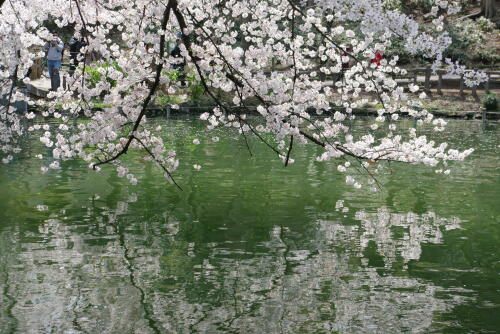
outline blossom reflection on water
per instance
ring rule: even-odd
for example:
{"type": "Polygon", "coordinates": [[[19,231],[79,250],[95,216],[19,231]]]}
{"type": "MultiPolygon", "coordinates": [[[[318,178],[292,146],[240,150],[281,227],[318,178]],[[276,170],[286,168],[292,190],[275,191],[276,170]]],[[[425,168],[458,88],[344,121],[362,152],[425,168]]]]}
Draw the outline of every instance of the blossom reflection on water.
{"type": "MultiPolygon", "coordinates": [[[[192,145],[193,138],[199,138],[205,125],[184,119],[174,121],[156,120],[188,159],[177,170],[184,192],[158,182],[162,172],[132,152],[129,157],[140,182],[135,188],[109,170],[96,173],[76,161],[67,161],[68,167],[39,176],[40,160],[28,157],[0,166],[0,271],[0,333],[307,333],[482,332],[495,332],[498,327],[498,288],[499,182],[498,126],[450,121],[452,131],[441,134],[448,141],[458,140],[465,148],[478,141],[478,149],[470,159],[459,166],[450,166],[452,173],[445,177],[415,165],[383,169],[379,177],[384,189],[376,193],[357,191],[346,185],[335,165],[315,164],[313,148],[294,151],[295,165],[286,169],[265,146],[253,145],[255,157],[246,157],[241,151],[247,151],[245,142],[235,144],[229,133],[220,133],[218,147],[212,142],[192,145]],[[198,172],[191,167],[199,161],[207,161],[198,172]]],[[[363,129],[369,121],[360,119],[353,126],[363,129]]]]}
{"type": "Polygon", "coordinates": [[[269,238],[249,250],[244,241],[229,240],[201,245],[186,241],[180,233],[181,223],[170,215],[148,221],[120,224],[121,217],[127,214],[128,202],[117,202],[115,209],[88,208],[88,219],[99,213],[98,218],[83,225],[72,226],[64,223],[64,213],[46,220],[31,237],[31,241],[20,242],[11,237],[12,246],[19,250],[19,259],[4,259],[11,268],[7,284],[10,297],[16,302],[9,306],[11,314],[16,314],[18,332],[99,332],[103,333],[140,332],[215,333],[219,332],[282,333],[312,332],[318,330],[353,333],[373,330],[383,332],[398,328],[402,331],[423,332],[431,326],[435,315],[461,303],[465,297],[453,299],[453,304],[435,296],[446,294],[446,289],[408,276],[404,265],[420,257],[422,245],[442,243],[443,231],[459,228],[459,218],[444,219],[431,212],[420,215],[392,213],[385,208],[373,213],[359,211],[354,214],[356,224],[346,224],[341,220],[317,220],[314,236],[307,244],[300,245],[295,241],[303,237],[285,226],[274,226],[269,232],[269,238]],[[403,229],[396,238],[393,228],[403,229]],[[147,241],[149,247],[139,247],[147,241]],[[367,255],[370,250],[378,255],[367,255]]]}

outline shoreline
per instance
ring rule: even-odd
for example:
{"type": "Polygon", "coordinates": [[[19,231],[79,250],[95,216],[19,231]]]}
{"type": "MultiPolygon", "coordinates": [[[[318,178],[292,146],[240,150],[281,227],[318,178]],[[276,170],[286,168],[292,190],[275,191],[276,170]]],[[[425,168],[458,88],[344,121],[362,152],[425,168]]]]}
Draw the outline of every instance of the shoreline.
{"type": "MultiPolygon", "coordinates": [[[[452,111],[448,110],[430,110],[428,111],[436,117],[450,119],[477,120],[500,121],[500,110],[494,111],[485,111],[483,107],[478,110],[456,110],[452,111]]],[[[170,106],[159,106],[153,105],[147,108],[146,116],[151,117],[158,117],[163,115],[180,114],[195,114],[197,115],[205,112],[209,112],[217,106],[213,105],[198,105],[186,103],[179,105],[179,108],[173,108],[170,106]]],[[[354,108],[351,114],[355,116],[367,116],[374,117],[378,116],[378,109],[374,108],[354,108]]],[[[245,113],[249,115],[257,115],[256,106],[250,106],[245,109],[245,113]]],[[[29,106],[28,111],[38,113],[47,109],[33,107],[29,106]]],[[[345,108],[332,106],[329,111],[338,111],[345,112],[345,108]]],[[[105,111],[106,108],[92,108],[92,111],[105,111]]],[[[308,110],[309,113],[315,116],[323,116],[321,115],[317,115],[314,110],[308,110]]],[[[408,117],[408,113],[401,113],[401,117],[408,117]]],[[[61,109],[55,109],[60,112],[65,112],[61,109]]],[[[323,115],[327,112],[326,110],[323,115]]]]}

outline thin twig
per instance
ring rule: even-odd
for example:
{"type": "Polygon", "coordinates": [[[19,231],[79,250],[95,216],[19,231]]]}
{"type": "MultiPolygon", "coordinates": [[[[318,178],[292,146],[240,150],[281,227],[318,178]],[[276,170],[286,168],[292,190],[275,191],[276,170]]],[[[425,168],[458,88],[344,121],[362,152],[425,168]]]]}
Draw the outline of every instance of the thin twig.
{"type": "Polygon", "coordinates": [[[292,135],[291,134],[289,148],[287,154],[285,163],[285,167],[287,167],[289,162],[290,156],[293,146],[294,136],[292,135]]]}
{"type": "Polygon", "coordinates": [[[134,136],[133,136],[135,140],[137,140],[147,152],[159,165],[167,174],[174,184],[182,191],[183,191],[182,187],[176,182],[171,173],[164,165],[150,150],[138,137],[134,136]]]}

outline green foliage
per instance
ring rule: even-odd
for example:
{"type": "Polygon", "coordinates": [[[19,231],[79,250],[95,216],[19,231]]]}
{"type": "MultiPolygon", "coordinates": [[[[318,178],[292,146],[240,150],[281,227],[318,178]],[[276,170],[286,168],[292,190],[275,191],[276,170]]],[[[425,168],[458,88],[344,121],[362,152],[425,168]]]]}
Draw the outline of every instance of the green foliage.
{"type": "Polygon", "coordinates": [[[181,74],[179,70],[175,69],[174,69],[167,71],[163,71],[162,74],[166,76],[168,76],[171,81],[177,81],[179,78],[181,74]]]}
{"type": "Polygon", "coordinates": [[[386,9],[391,10],[400,10],[402,5],[400,0],[384,0],[383,2],[386,9]]]}
{"type": "Polygon", "coordinates": [[[170,104],[178,104],[183,102],[183,101],[180,97],[174,96],[162,95],[158,95],[160,96],[157,96],[154,102],[155,104],[159,106],[164,107],[170,104]]]}
{"type": "Polygon", "coordinates": [[[92,107],[96,109],[101,109],[110,108],[114,105],[111,104],[103,103],[103,101],[99,99],[92,99],[91,102],[92,107]]]}
{"type": "Polygon", "coordinates": [[[118,71],[123,73],[123,71],[119,65],[115,62],[110,63],[103,63],[95,65],[90,66],[86,66],[84,70],[88,77],[88,82],[92,88],[96,86],[100,81],[106,80],[112,87],[116,87],[116,80],[109,78],[107,75],[110,68],[113,68],[118,71]]]}
{"type": "Polygon", "coordinates": [[[494,31],[496,25],[490,20],[484,17],[481,17],[476,20],[476,24],[477,23],[479,29],[484,32],[490,32],[494,31]]]}
{"type": "Polygon", "coordinates": [[[421,6],[427,10],[430,10],[435,4],[434,0],[420,0],[419,2],[421,6]]]}
{"type": "Polygon", "coordinates": [[[197,79],[195,75],[191,75],[187,77],[188,87],[190,94],[191,100],[196,101],[200,99],[203,95],[205,93],[205,89],[201,81],[197,79]]]}
{"type": "MultiPolygon", "coordinates": [[[[185,80],[187,83],[189,94],[190,100],[195,101],[200,100],[203,95],[206,92],[202,83],[196,76],[194,72],[185,73],[187,74],[185,80]]],[[[173,69],[168,71],[163,71],[162,74],[168,76],[172,82],[180,81],[182,75],[182,71],[178,69],[173,69]]]]}
{"type": "Polygon", "coordinates": [[[484,96],[483,101],[483,106],[486,110],[490,111],[494,111],[498,109],[498,101],[496,95],[492,93],[489,91],[487,91],[484,96]]]}
{"type": "MultiPolygon", "coordinates": [[[[90,100],[90,105],[91,105],[93,109],[103,109],[112,107],[113,105],[108,103],[104,103],[101,99],[94,98],[90,100]]],[[[63,107],[63,103],[56,103],[54,106],[56,110],[60,110],[60,111],[64,110],[63,107]]],[[[83,107],[84,106],[84,102],[75,100],[72,100],[71,103],[76,103],[81,106],[83,107]]]]}

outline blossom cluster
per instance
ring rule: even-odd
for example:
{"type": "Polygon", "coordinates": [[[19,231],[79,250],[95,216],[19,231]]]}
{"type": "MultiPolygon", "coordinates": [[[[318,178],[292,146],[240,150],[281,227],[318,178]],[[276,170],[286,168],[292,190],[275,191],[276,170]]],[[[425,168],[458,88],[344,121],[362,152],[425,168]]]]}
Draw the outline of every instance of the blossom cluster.
{"type": "MultiPolygon", "coordinates": [[[[377,52],[383,54],[393,38],[400,38],[408,52],[423,55],[438,65],[451,41],[443,26],[444,17],[457,11],[456,1],[437,1],[428,14],[436,28],[432,31],[422,28],[415,20],[401,12],[387,9],[381,0],[315,0],[312,6],[290,0],[228,0],[214,5],[212,0],[127,1],[111,0],[105,2],[53,0],[34,0],[29,2],[14,2],[3,6],[0,16],[0,90],[9,92],[14,77],[29,83],[24,74],[37,58],[43,57],[42,45],[53,36],[45,27],[49,20],[61,28],[74,27],[75,36],[84,38],[86,44],[78,57],[82,64],[67,80],[68,86],[51,93],[45,110],[34,124],[33,113],[16,113],[10,105],[0,108],[0,149],[4,162],[9,162],[19,149],[15,139],[25,131],[22,120],[31,122],[27,130],[40,135],[40,141],[52,150],[52,164],[41,169],[60,168],[60,161],[80,157],[95,169],[107,163],[115,165],[118,174],[136,184],[137,180],[120,159],[130,149],[144,149],[147,157],[165,171],[165,175],[170,181],[179,161],[175,152],[166,148],[161,129],[151,129],[144,111],[161,89],[173,94],[178,90],[177,83],[164,72],[179,61],[168,53],[167,42],[182,38],[181,53],[187,64],[217,106],[214,110],[201,116],[211,129],[222,126],[236,129],[243,137],[254,136],[270,147],[285,164],[293,162],[292,144],[315,143],[324,149],[317,161],[337,160],[339,164],[338,170],[344,172],[385,160],[436,166],[450,160],[463,160],[471,151],[458,152],[418,134],[418,128],[405,135],[398,133],[398,120],[401,114],[416,118],[419,124],[432,124],[437,132],[442,130],[445,122],[435,119],[412,100],[411,94],[419,90],[416,85],[401,86],[395,79],[407,72],[398,66],[398,57],[372,62],[377,52]],[[376,119],[363,135],[352,135],[346,122],[354,118],[352,110],[372,100],[381,105],[376,119]],[[112,62],[115,66],[96,69],[106,79],[91,83],[86,67],[112,62]],[[98,97],[109,107],[96,111],[90,102],[98,97]],[[58,126],[39,125],[50,118],[57,118],[58,126]],[[246,116],[253,108],[259,116],[257,121],[246,116]],[[87,122],[72,121],[82,115],[88,118],[87,122]],[[100,55],[97,63],[91,64],[91,55],[100,55]],[[228,101],[221,101],[219,92],[231,97],[228,101]],[[381,134],[384,122],[388,130],[381,134]]],[[[18,94],[10,94],[8,104],[27,98],[18,94]]],[[[362,185],[348,174],[345,180],[358,188],[362,185]]],[[[468,78],[470,83],[482,81],[481,75],[468,78]]],[[[457,72],[456,66],[449,72],[457,72]]]]}

